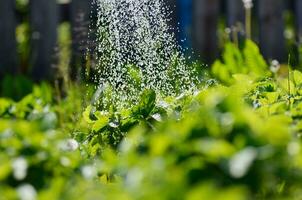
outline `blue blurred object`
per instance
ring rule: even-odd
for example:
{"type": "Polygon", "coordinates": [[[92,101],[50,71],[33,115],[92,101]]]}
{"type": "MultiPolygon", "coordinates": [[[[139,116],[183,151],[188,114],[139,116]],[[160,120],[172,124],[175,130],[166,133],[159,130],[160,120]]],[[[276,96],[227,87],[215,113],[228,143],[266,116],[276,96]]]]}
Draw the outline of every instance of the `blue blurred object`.
{"type": "Polygon", "coordinates": [[[177,0],[178,13],[179,29],[179,36],[180,44],[183,48],[187,49],[191,49],[192,45],[191,35],[192,19],[192,0],[177,0]]]}

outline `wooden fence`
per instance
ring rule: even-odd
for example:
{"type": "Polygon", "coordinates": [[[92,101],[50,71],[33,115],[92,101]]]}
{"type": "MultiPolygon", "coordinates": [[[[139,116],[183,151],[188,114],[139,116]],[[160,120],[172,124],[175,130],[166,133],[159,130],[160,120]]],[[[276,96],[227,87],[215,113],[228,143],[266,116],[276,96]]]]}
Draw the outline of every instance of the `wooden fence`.
{"type": "MultiPolygon", "coordinates": [[[[269,60],[272,59],[277,59],[283,62],[285,62],[287,58],[286,42],[285,37],[285,13],[291,13],[294,20],[294,25],[290,28],[294,30],[296,46],[302,45],[302,0],[253,0],[254,5],[253,10],[252,35],[252,39],[258,43],[265,58],[269,60]]],[[[225,25],[230,28],[238,26],[238,21],[244,28],[245,22],[245,10],[243,6],[242,0],[193,0],[193,20],[192,37],[193,49],[203,56],[204,60],[210,62],[217,57],[219,52],[218,45],[217,33],[219,17],[222,11],[225,17],[225,25]]]]}
{"type": "MultiPolygon", "coordinates": [[[[88,38],[88,33],[90,17],[92,7],[91,5],[93,0],[73,0],[67,4],[57,4],[57,0],[30,0],[28,7],[30,31],[30,53],[29,64],[30,68],[29,73],[34,80],[52,79],[55,72],[53,65],[58,62],[56,57],[57,39],[58,41],[57,28],[60,22],[66,21],[70,22],[71,27],[72,43],[71,76],[76,77],[76,67],[84,58],[85,53],[84,49],[86,38],[88,38]]],[[[0,77],[8,73],[12,74],[16,74],[20,71],[18,68],[18,57],[16,47],[16,30],[18,13],[16,11],[16,4],[14,0],[1,0],[0,3],[0,77]]]]}
{"type": "MultiPolygon", "coordinates": [[[[55,61],[54,57],[57,41],[57,28],[59,23],[63,21],[69,21],[71,25],[72,39],[72,57],[70,67],[72,76],[76,77],[77,65],[83,63],[85,47],[90,44],[86,41],[89,25],[89,17],[94,8],[90,5],[93,0],[73,0],[67,4],[57,4],[56,0],[29,0],[29,6],[30,42],[30,57],[29,62],[31,76],[37,80],[46,79],[50,79],[53,73],[52,65],[55,61]]],[[[191,0],[192,4],[188,13],[192,13],[192,19],[190,35],[194,51],[202,57],[204,61],[210,62],[219,55],[217,31],[219,23],[223,18],[227,27],[236,27],[237,21],[244,25],[245,14],[243,9],[242,0],[191,0]]],[[[262,52],[267,59],[278,59],[282,61],[286,60],[286,53],[284,33],[285,28],[284,15],[285,9],[291,9],[294,16],[296,39],[297,44],[301,44],[302,40],[302,0],[255,0],[254,5],[253,39],[259,43],[262,52]]],[[[0,0],[0,77],[8,73],[14,74],[18,72],[18,55],[16,45],[16,28],[17,24],[16,7],[14,0],[0,0]]],[[[179,20],[178,15],[181,11],[180,0],[166,0],[167,4],[176,5],[171,7],[175,10],[173,18],[174,23],[179,20]]]]}

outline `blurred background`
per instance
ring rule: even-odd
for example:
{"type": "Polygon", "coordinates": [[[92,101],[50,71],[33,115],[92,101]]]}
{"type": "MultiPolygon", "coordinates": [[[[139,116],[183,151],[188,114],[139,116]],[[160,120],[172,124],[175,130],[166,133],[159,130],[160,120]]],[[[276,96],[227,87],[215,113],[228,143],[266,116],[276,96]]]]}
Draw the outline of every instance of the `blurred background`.
{"type": "MultiPolygon", "coordinates": [[[[92,4],[94,0],[0,0],[0,59],[1,95],[10,95],[4,93],[17,92],[6,89],[16,83],[15,77],[18,77],[18,84],[22,85],[22,90],[26,90],[26,84],[30,85],[30,81],[55,80],[57,85],[64,81],[81,79],[82,72],[93,66],[93,50],[94,44],[93,36],[89,36],[89,31],[93,32],[95,21],[96,6],[92,4]]],[[[242,0],[164,0],[168,7],[173,10],[171,24],[174,28],[177,40],[187,54],[203,63],[210,64],[219,57],[224,45],[228,41],[233,41],[240,46],[246,37],[250,38],[259,44],[262,53],[268,61],[275,59],[285,63],[290,53],[293,66],[298,67],[302,65],[302,0],[261,0],[253,1],[253,8],[244,7],[242,0]],[[246,34],[246,23],[250,24],[251,30],[246,34]]]]}

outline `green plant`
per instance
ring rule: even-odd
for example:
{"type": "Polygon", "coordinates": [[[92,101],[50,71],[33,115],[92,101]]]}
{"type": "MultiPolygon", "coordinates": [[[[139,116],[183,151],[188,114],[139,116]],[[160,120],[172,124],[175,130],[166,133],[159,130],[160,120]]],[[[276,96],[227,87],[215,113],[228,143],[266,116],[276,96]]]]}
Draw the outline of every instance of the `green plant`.
{"type": "MultiPolygon", "coordinates": [[[[167,96],[149,89],[138,88],[137,101],[130,103],[125,107],[118,105],[112,96],[112,88],[106,85],[102,86],[92,95],[93,88],[70,84],[65,95],[58,95],[58,91],[45,83],[32,87],[31,92],[16,101],[9,98],[0,98],[0,199],[21,199],[30,195],[31,199],[149,199],[216,199],[220,200],[278,199],[286,200],[299,199],[302,193],[302,143],[301,139],[302,129],[302,72],[290,69],[287,77],[275,73],[273,77],[254,43],[247,41],[243,50],[239,49],[232,44],[227,44],[222,61],[217,61],[212,68],[212,74],[218,81],[210,79],[196,91],[184,93],[177,96],[167,96]]],[[[127,73],[130,81],[134,84],[141,82],[139,70],[133,66],[129,66],[127,73]]]]}
{"type": "Polygon", "coordinates": [[[225,50],[222,56],[222,61],[218,60],[213,64],[212,69],[212,75],[223,83],[226,84],[232,84],[234,81],[233,74],[248,74],[251,76],[256,78],[262,76],[269,75],[268,67],[265,61],[260,53],[260,51],[256,44],[250,40],[246,40],[243,49],[241,50],[235,45],[229,41],[225,46],[225,50]]]}

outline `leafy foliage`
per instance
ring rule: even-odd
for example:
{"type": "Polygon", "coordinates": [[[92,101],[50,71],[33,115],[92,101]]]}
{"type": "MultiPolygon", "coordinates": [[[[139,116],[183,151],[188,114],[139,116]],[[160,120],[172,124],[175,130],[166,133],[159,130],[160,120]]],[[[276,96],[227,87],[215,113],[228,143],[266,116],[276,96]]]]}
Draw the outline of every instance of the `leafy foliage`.
{"type": "MultiPolygon", "coordinates": [[[[66,97],[56,96],[54,90],[46,84],[34,87],[31,93],[16,102],[8,98],[0,98],[0,199],[25,199],[25,195],[32,195],[30,199],[152,199],[218,199],[242,200],[247,199],[299,199],[302,194],[302,143],[301,139],[302,127],[302,72],[290,70],[288,78],[277,74],[272,75],[254,43],[248,40],[242,51],[232,44],[227,45],[222,61],[217,61],[212,68],[212,75],[222,83],[218,84],[213,78],[209,80],[194,93],[186,93],[176,97],[158,94],[148,88],[142,92],[137,103],[130,106],[118,109],[111,100],[110,87],[103,86],[95,93],[92,103],[82,102],[84,90],[80,86],[70,88],[66,97]],[[101,103],[96,101],[101,98],[101,103]]],[[[134,83],[140,81],[139,71],[132,67],[128,73],[134,83]]]]}
{"type": "Polygon", "coordinates": [[[267,71],[267,65],[264,60],[262,56],[258,47],[253,41],[247,40],[242,51],[234,44],[230,42],[225,45],[225,50],[223,54],[223,60],[222,62],[218,60],[213,64],[212,71],[213,76],[222,82],[226,84],[232,84],[234,80],[233,77],[234,74],[248,74],[251,76],[257,76],[270,75],[267,71]]]}
{"type": "Polygon", "coordinates": [[[300,162],[300,148],[301,142],[289,124],[295,124],[292,117],[283,113],[268,115],[261,115],[261,108],[255,109],[242,101],[242,97],[247,87],[252,89],[257,82],[252,83],[248,82],[233,85],[228,88],[219,86],[200,92],[192,101],[194,109],[183,116],[181,120],[169,119],[157,125],[155,129],[151,130],[142,125],[133,130],[127,138],[119,147],[120,154],[116,155],[109,152],[104,152],[104,159],[108,164],[103,172],[107,174],[119,174],[122,179],[114,188],[119,187],[119,191],[124,195],[128,195],[136,199],[151,199],[154,195],[164,199],[201,199],[199,197],[231,199],[295,199],[295,196],[301,194],[300,185],[302,172],[300,162]]]}

